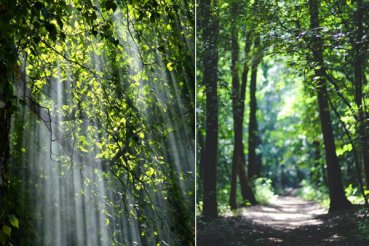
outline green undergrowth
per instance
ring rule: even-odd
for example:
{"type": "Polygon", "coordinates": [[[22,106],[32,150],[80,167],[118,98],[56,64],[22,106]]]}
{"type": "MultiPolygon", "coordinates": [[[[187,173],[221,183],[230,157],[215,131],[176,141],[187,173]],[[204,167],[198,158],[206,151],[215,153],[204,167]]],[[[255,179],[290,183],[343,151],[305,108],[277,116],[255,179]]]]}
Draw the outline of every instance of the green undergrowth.
{"type": "Polygon", "coordinates": [[[317,186],[313,185],[304,179],[301,183],[301,187],[297,191],[297,195],[301,197],[305,200],[318,202],[321,206],[325,208],[329,208],[329,197],[327,188],[324,186],[317,186]]]}
{"type": "Polygon", "coordinates": [[[274,190],[272,186],[272,180],[264,177],[263,177],[258,178],[253,180],[253,184],[255,195],[255,197],[258,203],[263,205],[272,204],[275,200],[277,197],[274,190]]]}
{"type": "MultiPolygon", "coordinates": [[[[328,189],[324,186],[317,186],[313,185],[304,179],[301,183],[301,188],[299,188],[297,194],[305,200],[314,201],[318,202],[320,205],[326,208],[329,208],[329,198],[328,189]]],[[[359,188],[354,186],[350,184],[345,188],[345,192],[347,199],[353,204],[364,204],[364,199],[362,195],[362,193],[359,188]]],[[[369,190],[365,189],[364,193],[368,196],[369,194],[369,190]]]]}
{"type": "MultiPolygon", "coordinates": [[[[254,190],[255,198],[258,203],[262,205],[273,204],[277,196],[273,187],[272,186],[272,180],[264,177],[260,177],[252,180],[251,184],[254,190]]],[[[219,215],[224,216],[234,215],[235,217],[239,212],[236,210],[232,211],[229,205],[230,187],[229,183],[221,189],[218,189],[217,193],[218,211],[219,215]]],[[[242,208],[243,207],[251,206],[251,203],[248,201],[243,201],[239,186],[238,186],[236,198],[242,208]]],[[[200,200],[196,206],[196,214],[199,215],[202,213],[203,204],[200,200]]]]}
{"type": "MultiPolygon", "coordinates": [[[[272,186],[272,180],[264,177],[260,177],[252,180],[251,184],[254,192],[256,201],[262,205],[272,204],[277,197],[274,190],[272,186]]],[[[238,212],[237,210],[232,211],[229,205],[229,197],[230,187],[228,186],[218,192],[218,207],[220,215],[228,215],[233,214],[231,215],[237,216],[238,212]]],[[[242,195],[238,186],[237,195],[237,201],[242,201],[242,195]]],[[[251,203],[248,201],[244,201],[239,205],[244,206],[251,206],[251,203]]]]}

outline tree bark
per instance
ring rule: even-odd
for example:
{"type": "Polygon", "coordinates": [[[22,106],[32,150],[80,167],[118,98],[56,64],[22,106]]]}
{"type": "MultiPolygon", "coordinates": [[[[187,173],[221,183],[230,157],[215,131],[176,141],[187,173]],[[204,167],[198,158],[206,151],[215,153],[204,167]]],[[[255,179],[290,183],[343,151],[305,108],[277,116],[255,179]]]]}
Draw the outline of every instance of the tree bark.
{"type": "MultiPolygon", "coordinates": [[[[242,138],[243,134],[243,128],[242,128],[244,120],[245,99],[246,93],[247,81],[247,77],[249,69],[247,61],[245,62],[244,69],[242,73],[242,81],[240,93],[240,117],[239,121],[241,126],[241,128],[234,127],[238,129],[234,136],[238,136],[239,140],[237,141],[241,143],[239,147],[240,151],[239,155],[242,157],[239,168],[240,168],[239,175],[241,187],[241,191],[243,199],[249,201],[252,205],[257,204],[254,193],[247,177],[245,169],[246,164],[244,151],[244,147],[242,138]]],[[[251,46],[251,36],[248,32],[246,39],[245,54],[249,53],[251,46]]]]}
{"type": "Polygon", "coordinates": [[[9,98],[10,93],[11,89],[9,78],[9,72],[6,64],[0,61],[0,80],[2,81],[2,85],[0,87],[0,140],[1,144],[0,145],[0,211],[3,211],[7,188],[9,167],[10,151],[9,140],[9,136],[11,124],[12,110],[12,104],[9,98]]]}
{"type": "Polygon", "coordinates": [[[363,5],[362,0],[357,0],[356,24],[357,26],[356,35],[356,39],[353,44],[354,52],[354,65],[355,87],[355,102],[358,108],[358,122],[359,144],[363,160],[366,183],[366,187],[369,187],[369,145],[368,141],[369,135],[366,127],[368,124],[364,110],[362,102],[363,98],[363,84],[364,70],[363,68],[365,60],[364,60],[362,43],[363,41],[363,5]]]}
{"type": "MultiPolygon", "coordinates": [[[[236,194],[237,192],[237,176],[239,176],[242,196],[244,201],[248,201],[252,204],[256,204],[255,197],[245,172],[245,163],[243,139],[243,128],[244,112],[245,96],[247,81],[248,66],[246,62],[242,76],[242,80],[241,89],[240,86],[238,65],[239,59],[239,49],[238,38],[237,19],[239,6],[237,2],[232,2],[231,13],[232,20],[231,24],[232,62],[231,66],[232,78],[232,103],[234,130],[234,146],[231,179],[231,189],[229,202],[231,209],[237,208],[236,194]]],[[[245,53],[246,57],[250,49],[250,36],[248,33],[246,39],[245,53]]]]}
{"type": "Polygon", "coordinates": [[[317,85],[316,85],[319,110],[322,131],[325,148],[327,167],[328,184],[330,200],[330,205],[329,212],[332,212],[348,208],[352,205],[347,199],[344,192],[341,177],[341,172],[338,161],[333,133],[330,116],[330,111],[328,103],[328,95],[326,83],[326,72],[324,67],[323,48],[323,44],[320,33],[319,11],[318,0],[309,0],[310,20],[310,30],[314,33],[311,46],[311,50],[313,55],[313,60],[316,65],[314,69],[317,85]]]}
{"type": "MultiPolygon", "coordinates": [[[[10,141],[9,136],[11,125],[11,120],[13,112],[13,98],[12,75],[14,67],[16,64],[17,55],[15,50],[13,36],[9,33],[5,33],[4,30],[9,30],[9,21],[8,4],[0,4],[0,24],[2,28],[0,31],[0,211],[4,211],[4,203],[6,200],[6,196],[8,184],[10,149],[10,141]]],[[[0,226],[3,222],[2,220],[7,218],[0,218],[0,226]]]]}
{"type": "MultiPolygon", "coordinates": [[[[261,166],[260,159],[257,155],[256,150],[260,141],[258,134],[258,130],[256,114],[257,110],[256,90],[257,76],[257,69],[261,59],[260,55],[258,50],[252,63],[251,75],[250,86],[250,106],[249,125],[249,129],[248,162],[248,176],[250,179],[256,176],[260,176],[261,166]]],[[[260,43],[260,38],[261,37],[257,36],[255,42],[254,49],[259,49],[260,43]]]]}
{"type": "Polygon", "coordinates": [[[216,12],[217,2],[209,0],[200,1],[203,14],[203,21],[202,23],[204,52],[203,57],[204,74],[203,75],[203,82],[205,86],[206,98],[206,134],[204,154],[201,158],[201,164],[204,168],[203,179],[204,194],[203,213],[205,219],[212,219],[217,217],[216,183],[216,176],[218,137],[218,109],[217,86],[217,82],[218,78],[217,73],[218,58],[217,49],[218,34],[219,34],[218,20],[216,12]]]}

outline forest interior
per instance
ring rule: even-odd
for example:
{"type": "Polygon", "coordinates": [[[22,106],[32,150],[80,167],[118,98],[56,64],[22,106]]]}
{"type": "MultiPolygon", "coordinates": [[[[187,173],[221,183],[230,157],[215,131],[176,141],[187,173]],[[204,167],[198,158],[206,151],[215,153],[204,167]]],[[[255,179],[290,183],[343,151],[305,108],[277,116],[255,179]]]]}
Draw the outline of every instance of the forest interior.
{"type": "Polygon", "coordinates": [[[194,2],[180,0],[0,0],[0,245],[28,246],[32,245],[59,246],[88,245],[93,246],[130,245],[194,245],[194,180],[195,126],[194,108],[195,102],[194,85],[194,2]]]}
{"type": "Polygon", "coordinates": [[[369,1],[365,0],[201,0],[198,9],[197,98],[196,111],[197,131],[196,165],[197,189],[196,209],[197,245],[369,245],[369,212],[367,199],[369,194],[369,104],[368,64],[369,48],[369,1]]]}

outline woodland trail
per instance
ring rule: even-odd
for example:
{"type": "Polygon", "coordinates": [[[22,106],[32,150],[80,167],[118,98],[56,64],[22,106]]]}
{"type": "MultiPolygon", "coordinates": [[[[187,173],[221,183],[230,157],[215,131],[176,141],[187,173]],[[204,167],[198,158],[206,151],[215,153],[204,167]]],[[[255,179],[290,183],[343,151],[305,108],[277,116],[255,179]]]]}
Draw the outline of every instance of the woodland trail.
{"type": "Polygon", "coordinates": [[[251,219],[255,222],[261,224],[269,226],[274,229],[295,229],[301,226],[314,225],[318,225],[324,222],[316,217],[327,213],[327,209],[320,207],[317,203],[313,202],[305,201],[300,198],[293,196],[279,196],[274,202],[273,200],[273,205],[267,206],[260,205],[251,207],[246,209],[242,214],[244,216],[251,219]]]}
{"type": "Polygon", "coordinates": [[[366,219],[364,211],[361,206],[356,206],[349,210],[339,213],[327,214],[327,209],[323,208],[316,203],[302,200],[303,199],[293,196],[279,196],[273,203],[273,205],[259,205],[246,208],[242,208],[235,212],[236,216],[231,216],[227,215],[210,222],[198,222],[198,246],[259,245],[289,245],[293,246],[308,245],[314,246],[319,245],[341,245],[354,246],[369,245],[369,235],[360,235],[358,228],[358,221],[366,219]]]}

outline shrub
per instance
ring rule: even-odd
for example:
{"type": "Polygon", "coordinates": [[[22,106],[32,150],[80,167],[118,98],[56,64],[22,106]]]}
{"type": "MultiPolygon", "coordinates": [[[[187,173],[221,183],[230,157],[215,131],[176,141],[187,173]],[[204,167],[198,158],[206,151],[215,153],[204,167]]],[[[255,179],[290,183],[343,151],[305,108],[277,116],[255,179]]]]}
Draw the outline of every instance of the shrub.
{"type": "Polygon", "coordinates": [[[253,180],[253,185],[254,189],[255,197],[258,203],[262,204],[266,204],[273,203],[273,202],[277,197],[272,186],[272,180],[264,177],[260,177],[253,180]]]}

